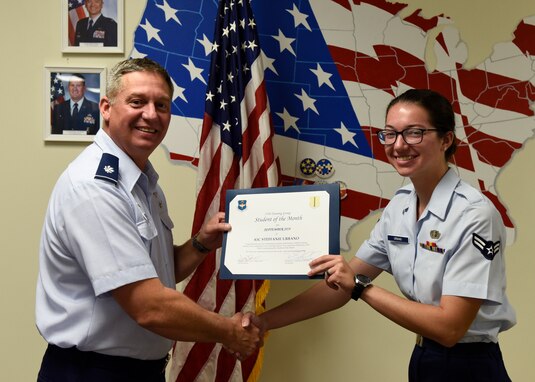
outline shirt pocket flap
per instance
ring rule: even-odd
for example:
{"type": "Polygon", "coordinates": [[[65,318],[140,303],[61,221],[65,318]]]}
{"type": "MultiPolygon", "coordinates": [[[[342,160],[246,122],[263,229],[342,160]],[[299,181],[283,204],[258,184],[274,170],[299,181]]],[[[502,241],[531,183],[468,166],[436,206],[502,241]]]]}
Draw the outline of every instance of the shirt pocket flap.
{"type": "Polygon", "coordinates": [[[167,229],[171,230],[174,228],[174,224],[169,215],[165,213],[161,213],[160,218],[161,216],[161,220],[167,229]]]}
{"type": "Polygon", "coordinates": [[[157,236],[157,232],[156,229],[152,223],[148,220],[143,220],[136,223],[139,234],[143,237],[142,238],[146,240],[150,240],[157,236]]]}

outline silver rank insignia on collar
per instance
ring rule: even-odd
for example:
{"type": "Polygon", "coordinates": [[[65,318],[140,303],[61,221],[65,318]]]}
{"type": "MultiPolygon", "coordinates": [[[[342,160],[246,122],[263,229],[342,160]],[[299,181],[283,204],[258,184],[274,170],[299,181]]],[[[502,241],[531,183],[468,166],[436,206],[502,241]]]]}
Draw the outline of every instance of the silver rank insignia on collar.
{"type": "Polygon", "coordinates": [[[94,177],[95,179],[99,179],[110,182],[116,185],[118,181],[119,171],[119,161],[118,157],[108,153],[103,153],[101,160],[98,166],[97,171],[94,177]]]}

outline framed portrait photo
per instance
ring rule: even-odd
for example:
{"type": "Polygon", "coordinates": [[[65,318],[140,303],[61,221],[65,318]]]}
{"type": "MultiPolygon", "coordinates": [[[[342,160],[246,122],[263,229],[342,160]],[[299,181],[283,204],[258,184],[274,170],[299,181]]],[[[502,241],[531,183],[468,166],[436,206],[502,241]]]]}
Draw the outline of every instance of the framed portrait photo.
{"type": "Polygon", "coordinates": [[[70,53],[124,53],[124,0],[62,0],[62,21],[61,25],[62,29],[62,51],[70,53]]]}
{"type": "Polygon", "coordinates": [[[102,121],[99,109],[100,94],[104,94],[106,83],[106,77],[105,68],[56,67],[45,67],[44,84],[45,115],[44,120],[44,141],[92,141],[95,135],[102,125],[102,121]]]}

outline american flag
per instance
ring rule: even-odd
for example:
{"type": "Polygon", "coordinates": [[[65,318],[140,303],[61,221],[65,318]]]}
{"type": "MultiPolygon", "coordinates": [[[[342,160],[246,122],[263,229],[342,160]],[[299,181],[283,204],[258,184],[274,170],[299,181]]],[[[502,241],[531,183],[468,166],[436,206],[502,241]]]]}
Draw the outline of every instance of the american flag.
{"type": "MultiPolygon", "coordinates": [[[[535,57],[535,17],[527,17],[517,25],[512,41],[496,44],[491,56],[472,68],[465,68],[467,49],[453,23],[445,14],[425,18],[416,10],[408,15],[407,5],[383,0],[256,0],[252,3],[265,71],[265,82],[275,129],[274,145],[280,157],[284,184],[342,181],[346,191],[341,203],[341,248],[348,250],[346,236],[351,226],[372,212],[384,207],[397,189],[406,182],[389,165],[375,134],[384,126],[384,108],[393,97],[410,88],[430,88],[442,93],[452,101],[456,115],[459,149],[451,164],[461,177],[485,193],[502,213],[510,239],[514,238],[514,226],[495,188],[495,181],[500,171],[533,134],[535,123],[533,108],[535,97],[533,61],[535,57]],[[426,59],[429,47],[436,62],[433,67],[426,59]]],[[[135,36],[133,56],[147,55],[165,65],[176,83],[172,125],[164,142],[172,159],[197,167],[200,154],[198,145],[205,108],[204,102],[212,48],[213,21],[217,13],[216,1],[157,0],[148,2],[135,36]]]]}
{"type": "Polygon", "coordinates": [[[62,77],[61,73],[55,72],[51,72],[50,77],[50,96],[51,108],[53,109],[55,105],[62,103],[65,99],[65,90],[63,84],[62,77]]]}
{"type": "MultiPolygon", "coordinates": [[[[265,86],[264,73],[254,17],[248,0],[236,2],[225,0],[220,2],[216,21],[215,40],[212,46],[210,74],[205,99],[205,111],[200,143],[200,155],[198,169],[198,191],[192,233],[196,233],[207,219],[225,208],[225,193],[226,189],[279,186],[279,163],[273,151],[273,131],[265,86]]],[[[220,256],[219,250],[216,255],[209,255],[188,280],[183,292],[206,308],[228,316],[240,311],[262,311],[269,282],[261,280],[218,280],[220,256]]],[[[172,381],[241,381],[254,380],[259,373],[261,358],[260,351],[241,363],[218,345],[203,343],[177,343],[173,355],[172,381]]]]}
{"type": "Polygon", "coordinates": [[[52,123],[52,118],[53,114],[52,113],[55,106],[65,101],[65,90],[63,84],[62,77],[61,73],[55,72],[50,72],[50,105],[51,109],[50,118],[50,123],[52,123]]]}
{"type": "Polygon", "coordinates": [[[87,11],[85,7],[85,0],[62,0],[64,1],[68,1],[68,35],[69,45],[72,46],[74,45],[75,33],[77,23],[80,19],[88,17],[87,11]]]}

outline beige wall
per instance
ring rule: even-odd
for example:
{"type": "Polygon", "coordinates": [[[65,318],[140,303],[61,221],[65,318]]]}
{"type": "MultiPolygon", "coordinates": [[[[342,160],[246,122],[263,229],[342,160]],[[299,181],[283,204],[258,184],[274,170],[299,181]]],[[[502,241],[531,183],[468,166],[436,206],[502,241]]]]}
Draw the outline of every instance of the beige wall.
{"type": "MultiPolygon", "coordinates": [[[[31,381],[35,379],[45,345],[34,326],[34,305],[39,237],[48,198],[56,179],[70,161],[84,148],[86,144],[44,144],[42,137],[44,109],[43,66],[110,66],[127,55],[62,55],[60,40],[60,0],[34,1],[4,1],[0,34],[3,38],[2,49],[0,110],[2,130],[0,157],[2,169],[0,216],[0,291],[2,312],[0,316],[0,381],[31,381]]],[[[360,380],[401,381],[406,379],[406,367],[413,342],[413,335],[391,323],[360,302],[327,315],[271,333],[266,346],[266,354],[261,381],[291,381],[360,380]]],[[[501,336],[502,347],[513,381],[535,381],[535,365],[532,354],[535,333],[532,328],[535,317],[533,300],[535,259],[532,240],[534,229],[530,219],[535,213],[533,197],[535,187],[532,166],[535,161],[535,143],[530,140],[498,178],[497,188],[517,227],[517,240],[508,250],[509,296],[517,310],[519,325],[501,336]]],[[[440,10],[431,10],[428,14],[443,12],[452,16],[462,30],[462,36],[470,43],[472,65],[489,53],[493,41],[508,40],[516,22],[523,16],[535,13],[535,6],[531,0],[500,2],[504,8],[489,7],[485,15],[472,18],[487,1],[456,1],[442,2],[440,10]]],[[[178,242],[188,237],[193,212],[195,171],[169,163],[164,149],[158,149],[153,156],[153,162],[160,173],[162,186],[167,189],[171,212],[176,224],[175,235],[178,242]]],[[[129,52],[132,46],[133,31],[140,19],[145,1],[127,0],[125,6],[125,51],[129,52]]],[[[273,282],[268,299],[269,306],[283,301],[309,284],[305,282],[273,282]]],[[[378,215],[374,215],[358,226],[351,234],[352,247],[356,248],[367,235],[378,215]]],[[[388,276],[381,276],[378,283],[392,290],[397,290],[388,276]]]]}

